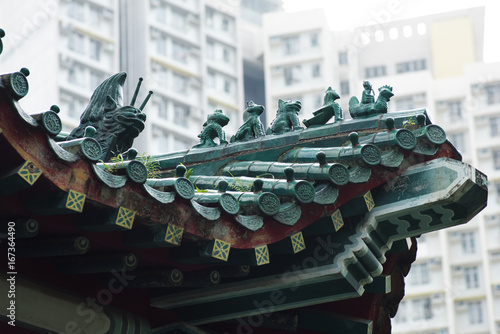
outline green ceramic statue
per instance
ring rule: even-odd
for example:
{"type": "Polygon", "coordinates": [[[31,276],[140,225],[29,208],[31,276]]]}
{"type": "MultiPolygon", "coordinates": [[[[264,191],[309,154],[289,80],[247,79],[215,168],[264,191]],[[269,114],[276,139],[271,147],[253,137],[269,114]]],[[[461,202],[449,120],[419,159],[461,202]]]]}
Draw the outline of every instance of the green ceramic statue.
{"type": "Polygon", "coordinates": [[[243,118],[244,122],[233,137],[231,138],[231,142],[237,142],[246,141],[264,136],[265,134],[264,127],[260,119],[260,115],[264,112],[264,106],[255,104],[252,100],[247,105],[247,107],[243,114],[243,118]]]}
{"type": "Polygon", "coordinates": [[[218,146],[214,141],[215,138],[219,138],[220,145],[227,144],[225,132],[222,128],[228,124],[230,120],[228,116],[224,115],[222,110],[218,109],[211,114],[207,116],[207,121],[203,125],[203,130],[198,136],[200,139],[200,143],[193,148],[204,148],[218,146]]]}
{"type": "Polygon", "coordinates": [[[281,134],[292,131],[303,129],[301,125],[299,120],[298,115],[301,109],[301,102],[288,100],[286,101],[279,99],[278,104],[278,108],[277,112],[276,117],[271,124],[270,129],[269,127],[266,134],[281,134]]]}
{"type": "Polygon", "coordinates": [[[364,90],[362,94],[361,104],[357,97],[353,96],[349,101],[349,111],[352,118],[358,118],[370,116],[378,114],[387,113],[388,107],[388,103],[390,99],[394,95],[392,92],[392,87],[385,85],[378,89],[379,95],[375,102],[375,96],[372,94],[373,90],[371,85],[369,81],[364,81],[363,84],[364,90]]]}
{"type": "Polygon", "coordinates": [[[94,127],[97,131],[94,139],[98,141],[102,148],[102,153],[101,160],[108,161],[113,157],[125,152],[132,147],[133,141],[145,127],[146,116],[142,111],[153,92],[151,90],[142,105],[138,108],[134,107],[134,103],[139,89],[142,78],[140,80],[131,103],[129,106],[122,106],[122,89],[127,75],[124,71],[110,77],[100,84],[93,93],[89,102],[80,119],[80,125],[72,131],[66,140],[70,140],[85,137],[85,129],[90,126],[94,127]]]}
{"type": "Polygon", "coordinates": [[[307,127],[312,127],[326,124],[331,118],[335,116],[334,123],[343,120],[343,114],[341,106],[337,103],[335,101],[340,98],[337,92],[330,87],[329,86],[325,93],[323,106],[317,110],[313,112],[314,117],[303,121],[303,124],[307,127]]]}

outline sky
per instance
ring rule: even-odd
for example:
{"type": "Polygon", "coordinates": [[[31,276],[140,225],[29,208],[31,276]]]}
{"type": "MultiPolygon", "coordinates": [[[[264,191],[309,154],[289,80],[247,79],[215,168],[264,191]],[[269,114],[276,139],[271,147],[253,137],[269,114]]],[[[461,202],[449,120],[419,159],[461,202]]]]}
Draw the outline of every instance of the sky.
{"type": "Polygon", "coordinates": [[[373,21],[373,16],[384,11],[387,12],[391,9],[398,9],[391,12],[397,13],[391,16],[391,20],[398,20],[444,12],[485,5],[485,25],[484,58],[484,62],[500,62],[500,0],[423,0],[304,0],[283,0],[283,7],[286,12],[291,12],[316,8],[323,8],[329,18],[330,27],[334,30],[344,30],[360,26],[369,21],[373,21]]]}

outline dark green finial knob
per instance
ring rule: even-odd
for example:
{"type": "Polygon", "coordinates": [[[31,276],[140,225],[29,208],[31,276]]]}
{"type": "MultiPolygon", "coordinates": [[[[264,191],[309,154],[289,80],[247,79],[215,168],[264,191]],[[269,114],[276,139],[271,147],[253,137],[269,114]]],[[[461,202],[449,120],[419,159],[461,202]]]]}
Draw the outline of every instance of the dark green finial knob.
{"type": "Polygon", "coordinates": [[[387,129],[390,131],[394,129],[394,119],[392,118],[387,118],[385,121],[387,129]]]}
{"type": "Polygon", "coordinates": [[[351,141],[352,147],[359,145],[359,136],[357,132],[353,132],[349,134],[349,140],[351,141]]]}
{"type": "Polygon", "coordinates": [[[187,170],[185,166],[180,164],[176,168],[176,177],[184,177],[185,174],[187,170]]]}
{"type": "Polygon", "coordinates": [[[50,108],[50,110],[56,112],[54,113],[59,113],[60,111],[60,110],[59,106],[55,105],[52,105],[50,108]]]}
{"type": "Polygon", "coordinates": [[[417,115],[417,122],[420,126],[424,126],[425,125],[426,117],[424,114],[421,114],[417,115]]]}
{"type": "Polygon", "coordinates": [[[23,67],[23,68],[20,69],[20,71],[23,75],[27,77],[28,76],[30,75],[30,72],[28,68],[23,67]]]}
{"type": "Polygon", "coordinates": [[[254,182],[254,192],[257,193],[262,192],[263,182],[261,179],[256,179],[254,182]]]}
{"type": "Polygon", "coordinates": [[[136,149],[132,148],[130,148],[127,152],[127,159],[130,160],[135,160],[138,154],[138,151],[136,149]]]}
{"type": "Polygon", "coordinates": [[[326,155],[323,151],[319,151],[316,155],[316,157],[318,161],[320,166],[322,166],[326,165],[327,161],[326,163],[326,155]]]}
{"type": "Polygon", "coordinates": [[[290,182],[294,180],[294,169],[291,167],[286,167],[284,170],[284,172],[286,176],[287,182],[290,182]]]}
{"type": "Polygon", "coordinates": [[[4,30],[0,28],[0,38],[6,37],[5,36],[5,31],[4,30]]]}
{"type": "Polygon", "coordinates": [[[88,138],[93,138],[95,135],[97,131],[96,130],[93,126],[87,126],[85,129],[85,137],[88,138]]]}
{"type": "Polygon", "coordinates": [[[222,180],[218,183],[217,188],[218,186],[218,191],[222,193],[226,192],[228,185],[229,185],[227,181],[226,180],[222,180]]]}

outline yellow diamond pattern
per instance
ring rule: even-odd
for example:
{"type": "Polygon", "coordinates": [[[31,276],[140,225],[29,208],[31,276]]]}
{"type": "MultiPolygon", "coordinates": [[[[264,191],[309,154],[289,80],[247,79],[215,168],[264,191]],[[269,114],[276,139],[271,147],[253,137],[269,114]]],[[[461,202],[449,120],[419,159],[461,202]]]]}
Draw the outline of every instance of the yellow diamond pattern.
{"type": "Polygon", "coordinates": [[[375,204],[370,190],[363,195],[368,211],[371,211],[375,206],[375,204]]]}
{"type": "Polygon", "coordinates": [[[338,231],[344,224],[343,220],[342,215],[339,209],[337,209],[331,216],[332,222],[336,231],[338,231]]]}
{"type": "Polygon", "coordinates": [[[255,247],[255,251],[256,261],[258,266],[271,263],[270,262],[269,255],[269,253],[267,245],[263,245],[261,246],[255,247]]]}
{"type": "Polygon", "coordinates": [[[305,243],[304,241],[302,232],[298,232],[296,233],[291,235],[290,238],[291,236],[292,245],[294,253],[297,253],[305,249],[305,243]]]}
{"type": "Polygon", "coordinates": [[[68,209],[78,212],[82,212],[86,196],[85,194],[77,192],[73,190],[69,190],[65,206],[68,209]]]}
{"type": "Polygon", "coordinates": [[[38,171],[32,172],[29,168],[33,166],[33,163],[30,161],[28,159],[18,171],[17,174],[23,178],[29,185],[33,185],[42,173],[38,168],[34,168],[38,171]]]}
{"type": "Polygon", "coordinates": [[[225,261],[229,260],[228,259],[230,248],[230,243],[224,241],[219,239],[215,239],[215,240],[212,252],[212,257],[225,261]]]}
{"type": "Polygon", "coordinates": [[[133,222],[135,217],[135,211],[130,210],[123,207],[119,207],[119,210],[115,224],[122,227],[129,229],[132,229],[133,222]]]}
{"type": "Polygon", "coordinates": [[[165,237],[165,241],[171,244],[176,245],[180,245],[182,238],[184,228],[173,225],[169,223],[168,225],[167,223],[167,228],[165,237]]]}

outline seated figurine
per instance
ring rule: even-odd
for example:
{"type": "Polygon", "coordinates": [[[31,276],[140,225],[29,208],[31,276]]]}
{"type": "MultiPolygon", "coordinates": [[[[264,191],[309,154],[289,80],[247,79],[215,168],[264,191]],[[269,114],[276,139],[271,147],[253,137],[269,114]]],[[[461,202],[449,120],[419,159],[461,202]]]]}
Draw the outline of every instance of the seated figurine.
{"type": "Polygon", "coordinates": [[[276,117],[271,124],[270,129],[269,127],[266,134],[281,134],[292,131],[303,129],[298,118],[298,114],[301,109],[301,102],[288,100],[286,101],[279,99],[278,104],[278,108],[277,112],[276,117]]]}
{"type": "Polygon", "coordinates": [[[261,105],[257,105],[251,100],[248,104],[243,114],[243,118],[244,122],[230,141],[233,142],[247,141],[253,139],[261,137],[265,135],[264,127],[260,119],[260,116],[263,112],[265,108],[261,105]]]}
{"type": "Polygon", "coordinates": [[[376,101],[374,101],[374,95],[371,94],[372,91],[370,82],[365,81],[363,84],[365,90],[363,91],[361,104],[357,97],[353,96],[349,101],[349,112],[352,118],[357,118],[366,117],[379,114],[387,113],[388,107],[388,103],[393,95],[392,91],[392,87],[385,85],[379,88],[379,95],[376,101]]]}
{"type": "Polygon", "coordinates": [[[214,141],[215,138],[219,138],[220,145],[227,144],[224,130],[222,128],[229,123],[229,117],[223,114],[222,110],[218,109],[211,114],[207,116],[207,121],[203,125],[203,130],[198,136],[200,139],[200,143],[192,148],[204,148],[218,146],[214,141]]]}
{"type": "Polygon", "coordinates": [[[334,115],[335,117],[334,123],[343,120],[343,114],[342,109],[339,104],[334,101],[340,98],[337,92],[330,87],[329,86],[325,93],[323,106],[317,110],[313,112],[314,117],[303,121],[303,124],[307,127],[312,127],[326,124],[334,115]]]}

